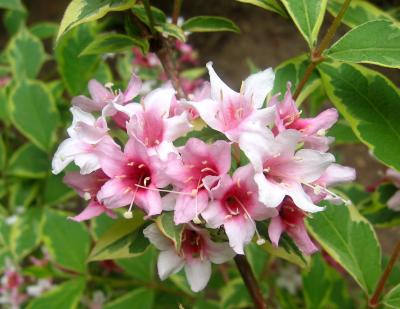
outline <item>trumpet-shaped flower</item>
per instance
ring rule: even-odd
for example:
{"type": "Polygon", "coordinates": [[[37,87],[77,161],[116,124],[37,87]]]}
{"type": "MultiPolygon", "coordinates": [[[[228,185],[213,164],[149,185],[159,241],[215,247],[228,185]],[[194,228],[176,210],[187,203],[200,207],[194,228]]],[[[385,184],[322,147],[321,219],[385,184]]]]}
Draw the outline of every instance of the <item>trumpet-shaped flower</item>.
{"type": "Polygon", "coordinates": [[[277,213],[275,209],[265,207],[258,199],[258,189],[257,185],[254,181],[254,171],[252,165],[247,165],[237,169],[234,173],[232,177],[225,175],[220,179],[220,184],[212,193],[213,200],[202,214],[203,217],[211,228],[217,228],[223,225],[226,233],[229,239],[229,243],[236,253],[240,254],[244,254],[244,246],[251,241],[256,232],[260,242],[263,242],[256,229],[255,220],[263,220],[275,216],[277,213]]]}
{"type": "Polygon", "coordinates": [[[83,111],[77,107],[73,107],[70,109],[73,116],[73,120],[72,124],[67,130],[70,137],[62,142],[59,146],[54,156],[52,163],[52,170],[54,174],[58,174],[70,163],[74,161],[76,165],[80,167],[81,174],[88,174],[100,168],[100,163],[99,158],[101,154],[118,150],[120,148],[107,133],[108,129],[104,118],[101,117],[96,119],[90,114],[83,111]]]}
{"type": "Polygon", "coordinates": [[[166,168],[166,172],[169,177],[174,180],[173,183],[175,187],[182,194],[177,194],[172,196],[175,203],[174,208],[174,220],[176,224],[185,223],[198,217],[207,206],[209,199],[209,191],[218,185],[219,179],[229,171],[231,163],[230,147],[229,143],[222,141],[217,141],[209,145],[200,140],[195,138],[189,139],[184,147],[180,149],[181,158],[177,157],[169,162],[166,168]]]}
{"type": "Polygon", "coordinates": [[[305,192],[302,186],[312,186],[311,183],[317,180],[334,160],[333,155],[309,149],[302,149],[295,151],[302,138],[301,134],[294,130],[287,130],[274,137],[270,130],[265,129],[263,135],[243,134],[239,143],[240,146],[247,156],[255,169],[256,173],[254,178],[259,188],[259,199],[268,207],[277,207],[283,200],[285,196],[290,196],[298,207],[303,210],[309,212],[314,212],[323,210],[323,208],[316,206],[305,192]]]}
{"type": "Polygon", "coordinates": [[[127,127],[128,134],[141,142],[148,149],[149,153],[159,155],[164,161],[170,152],[176,152],[172,142],[179,137],[184,135],[192,128],[187,118],[187,114],[183,113],[177,116],[169,117],[170,105],[174,99],[174,89],[167,86],[153,91],[144,97],[142,104],[133,103],[125,106],[120,110],[129,115],[129,121],[127,127]]]}
{"type": "Polygon", "coordinates": [[[100,214],[105,213],[111,217],[115,217],[113,211],[104,206],[102,203],[97,200],[97,194],[103,185],[105,183],[110,179],[102,170],[98,170],[90,174],[82,175],[78,172],[73,172],[67,173],[64,178],[64,182],[69,186],[75,189],[80,196],[86,200],[90,200],[87,206],[80,214],[69,218],[75,221],[82,221],[87,220],[100,215],[100,214]]]}
{"type": "Polygon", "coordinates": [[[237,142],[242,133],[248,131],[262,131],[266,125],[273,123],[275,114],[274,107],[262,108],[266,97],[272,88],[274,79],[274,74],[271,68],[250,76],[243,82],[241,91],[238,93],[228,87],[218,76],[215,72],[210,61],[207,65],[210,77],[211,89],[211,98],[197,102],[189,102],[198,112],[203,120],[212,128],[223,133],[232,141],[237,142]]]}
{"type": "Polygon", "coordinates": [[[317,251],[318,249],[311,240],[308,234],[304,224],[304,219],[307,214],[297,207],[291,198],[286,197],[283,201],[278,207],[279,214],[271,219],[268,230],[269,237],[272,243],[276,246],[278,246],[279,240],[282,233],[285,232],[292,238],[299,249],[304,253],[309,255],[317,251]]]}
{"type": "Polygon", "coordinates": [[[314,118],[300,118],[301,113],[297,108],[296,103],[293,99],[290,89],[291,85],[288,82],[288,87],[283,101],[279,103],[277,96],[273,97],[269,103],[270,107],[274,106],[276,109],[275,124],[274,133],[277,134],[287,129],[295,129],[302,133],[303,140],[305,148],[309,148],[325,152],[329,149],[329,144],[333,141],[333,138],[325,136],[326,131],[337,121],[338,117],[337,109],[331,108],[322,112],[314,118]]]}
{"type": "Polygon", "coordinates": [[[160,193],[157,188],[167,186],[168,182],[167,178],[162,175],[163,168],[159,159],[155,156],[149,156],[144,145],[134,138],[130,138],[127,143],[123,152],[118,150],[101,157],[101,167],[104,172],[110,179],[102,187],[97,195],[98,200],[109,208],[115,208],[129,205],[129,209],[126,214],[127,218],[132,214],[131,210],[134,203],[146,211],[149,216],[159,214],[162,210],[160,193]]]}
{"type": "Polygon", "coordinates": [[[195,293],[205,288],[211,276],[211,263],[220,264],[230,260],[235,254],[233,250],[229,247],[228,243],[216,243],[211,240],[207,230],[198,228],[190,224],[185,226],[182,235],[181,249],[177,250],[172,241],[164,236],[159,230],[156,224],[152,224],[144,229],[143,233],[157,249],[161,251],[159,255],[157,264],[159,277],[164,280],[171,275],[178,272],[184,267],[186,277],[191,288],[195,293]]]}

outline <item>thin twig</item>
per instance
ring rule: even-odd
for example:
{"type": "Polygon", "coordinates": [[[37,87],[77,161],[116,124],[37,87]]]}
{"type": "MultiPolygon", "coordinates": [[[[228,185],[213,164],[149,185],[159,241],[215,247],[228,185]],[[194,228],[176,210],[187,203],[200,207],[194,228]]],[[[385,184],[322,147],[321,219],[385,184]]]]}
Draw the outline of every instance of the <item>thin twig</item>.
{"type": "Polygon", "coordinates": [[[180,14],[181,7],[183,0],[174,0],[173,10],[172,15],[172,23],[176,25],[178,21],[180,14]]]}
{"type": "Polygon", "coordinates": [[[386,282],[396,262],[400,255],[400,240],[396,245],[394,250],[388,263],[384,271],[381,276],[374,293],[369,301],[368,306],[369,304],[369,308],[376,308],[379,304],[379,299],[381,295],[384,288],[386,282]]]}
{"type": "Polygon", "coordinates": [[[255,308],[260,309],[267,309],[267,304],[263,298],[262,293],[255,277],[253,273],[245,255],[236,255],[234,258],[237,267],[241,275],[247,289],[254,302],[255,308]]]}
{"type": "Polygon", "coordinates": [[[152,41],[150,45],[155,53],[156,53],[162,65],[164,70],[171,81],[173,86],[177,93],[178,98],[185,98],[185,94],[181,85],[178,72],[175,65],[173,58],[172,51],[169,40],[163,36],[155,30],[155,24],[149,0],[142,0],[145,8],[146,14],[149,20],[149,24],[150,30],[153,36],[152,41]]]}
{"type": "Polygon", "coordinates": [[[346,0],[343,4],[339,12],[332,23],[327,32],[323,38],[320,44],[311,54],[311,62],[308,66],[304,75],[302,79],[299,83],[293,96],[294,100],[296,100],[300,94],[306,83],[311,76],[312,73],[318,63],[324,60],[322,54],[329,46],[334,37],[335,34],[348,7],[351,1],[352,0],[346,0]]]}

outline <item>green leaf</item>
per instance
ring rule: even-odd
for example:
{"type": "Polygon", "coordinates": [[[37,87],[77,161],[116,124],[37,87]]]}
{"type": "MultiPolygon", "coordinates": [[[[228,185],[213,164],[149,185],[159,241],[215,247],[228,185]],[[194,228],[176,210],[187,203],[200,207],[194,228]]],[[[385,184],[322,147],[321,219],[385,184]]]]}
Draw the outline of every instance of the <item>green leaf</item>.
{"type": "Polygon", "coordinates": [[[357,137],[353,132],[350,125],[343,119],[339,119],[331,129],[329,129],[328,135],[334,137],[335,139],[335,143],[336,145],[341,144],[354,144],[359,142],[358,138],[357,137]]]}
{"type": "Polygon", "coordinates": [[[89,249],[90,241],[89,233],[84,224],[68,220],[66,214],[47,209],[45,212],[45,221],[43,231],[43,237],[46,247],[49,251],[50,255],[55,262],[67,269],[82,273],[86,272],[86,261],[89,249]]]}
{"type": "MultiPolygon", "coordinates": [[[[133,13],[144,23],[149,26],[150,24],[149,20],[148,19],[146,11],[143,5],[139,4],[140,5],[134,5],[132,9],[133,13]]],[[[151,6],[151,11],[154,21],[156,25],[159,24],[166,23],[167,19],[166,16],[163,11],[155,7],[151,6]]]]}
{"type": "MultiPolygon", "coordinates": [[[[372,4],[368,1],[362,0],[352,0],[349,5],[342,19],[343,23],[350,27],[354,27],[373,20],[384,19],[388,20],[395,21],[395,19],[387,13],[372,4]]],[[[329,0],[328,2],[327,9],[332,16],[337,16],[338,12],[339,12],[344,0],[329,0]]]]}
{"type": "Polygon", "coordinates": [[[38,182],[28,181],[18,181],[11,186],[10,190],[9,205],[12,209],[16,210],[18,208],[23,207],[27,207],[37,198],[39,189],[40,189],[40,185],[38,182]]]}
{"type": "Polygon", "coordinates": [[[42,232],[43,214],[43,210],[38,207],[33,207],[26,210],[26,211],[19,215],[17,221],[12,225],[11,232],[11,250],[16,257],[21,260],[34,249],[38,246],[40,241],[42,232]]]}
{"type": "Polygon", "coordinates": [[[245,250],[245,254],[253,271],[254,275],[255,273],[256,278],[260,279],[260,276],[264,274],[263,273],[265,266],[268,262],[268,259],[269,255],[262,247],[252,242],[246,246],[245,250]]]}
{"type": "Polygon", "coordinates": [[[206,73],[206,69],[203,67],[197,67],[193,68],[187,69],[180,73],[180,76],[185,79],[194,80],[201,78],[206,73]]]}
{"type": "Polygon", "coordinates": [[[236,0],[243,3],[251,4],[264,9],[267,10],[275,12],[279,14],[284,17],[287,17],[287,15],[285,11],[281,6],[278,1],[274,0],[236,0]]]}
{"type": "Polygon", "coordinates": [[[400,162],[397,157],[400,152],[400,123],[397,116],[400,114],[400,95],[398,89],[385,77],[375,71],[353,64],[333,64],[325,63],[318,66],[328,97],[350,125],[359,139],[370,148],[374,156],[387,165],[400,170],[400,162]]]}
{"type": "Polygon", "coordinates": [[[332,59],[346,62],[367,63],[379,65],[387,67],[400,68],[400,25],[387,20],[376,20],[361,25],[354,28],[342,37],[330,48],[323,54],[332,59]]]}
{"type": "MultiPolygon", "coordinates": [[[[304,54],[287,60],[276,67],[275,71],[275,75],[274,86],[272,91],[272,95],[280,93],[280,97],[282,100],[287,89],[287,83],[290,82],[292,86],[292,92],[293,94],[296,88],[303,76],[310,62],[307,55],[304,54]]],[[[314,71],[311,75],[300,94],[296,101],[298,105],[313,92],[318,88],[321,83],[318,73],[314,71]]]]}
{"type": "Polygon", "coordinates": [[[299,30],[307,42],[310,48],[314,47],[317,40],[318,34],[323,21],[327,3],[327,0],[282,0],[282,2],[286,8],[289,14],[299,30]]]}
{"type": "Polygon", "coordinates": [[[149,44],[147,40],[134,38],[126,35],[114,33],[105,33],[97,36],[95,38],[80,54],[80,56],[89,55],[99,55],[107,53],[113,53],[120,52],[125,50],[130,49],[134,46],[140,47],[143,53],[147,53],[149,48],[149,44]]]}
{"type": "Polygon", "coordinates": [[[49,291],[38,297],[33,299],[28,305],[26,309],[41,309],[46,308],[69,309],[77,309],[82,295],[85,288],[85,280],[82,278],[78,278],[63,283],[59,285],[49,291]]]}
{"type": "Polygon", "coordinates": [[[106,215],[101,215],[96,217],[91,220],[91,230],[93,238],[97,241],[111,226],[115,224],[115,219],[112,218],[106,215]]]}
{"type": "Polygon", "coordinates": [[[178,40],[183,42],[186,41],[186,38],[184,33],[182,29],[176,25],[169,23],[163,23],[156,26],[155,25],[155,29],[163,35],[167,36],[168,37],[172,37],[178,39],[178,40]]]}
{"type": "Polygon", "coordinates": [[[307,220],[307,226],[311,234],[328,253],[331,257],[337,261],[342,267],[346,269],[349,273],[367,294],[372,294],[381,272],[381,248],[374,230],[370,223],[360,215],[354,206],[344,206],[328,205],[325,211],[313,214],[313,218],[307,220]]]}
{"type": "Polygon", "coordinates": [[[46,180],[44,194],[44,203],[51,206],[53,205],[60,204],[65,201],[76,195],[74,191],[70,188],[64,184],[62,175],[55,175],[51,174],[46,180]]]}
{"type": "Polygon", "coordinates": [[[7,150],[4,141],[3,136],[4,135],[0,134],[0,171],[3,171],[6,165],[7,157],[7,150]]]}
{"type": "Polygon", "coordinates": [[[133,219],[123,219],[115,220],[115,223],[99,238],[91,252],[88,261],[96,261],[110,259],[128,258],[138,255],[130,252],[130,247],[135,239],[136,234],[134,233],[144,224],[143,215],[141,212],[135,211],[133,215],[133,219]]]}
{"type": "Polygon", "coordinates": [[[35,78],[39,72],[43,64],[46,59],[46,56],[42,42],[23,27],[13,38],[10,42],[7,48],[7,56],[9,61],[11,65],[12,71],[15,79],[18,80],[25,77],[31,78],[35,78]]]}
{"type": "Polygon", "coordinates": [[[392,308],[396,309],[400,307],[400,283],[393,288],[385,295],[382,303],[390,308],[392,308]]]}
{"type": "Polygon", "coordinates": [[[65,12],[62,20],[60,26],[57,36],[57,42],[63,34],[80,24],[100,19],[108,13],[114,11],[121,11],[126,10],[130,8],[135,4],[135,0],[72,0],[68,6],[65,12]]]}
{"type": "Polygon", "coordinates": [[[141,289],[136,289],[132,292],[128,293],[121,297],[105,305],[103,309],[120,309],[133,308],[148,309],[152,309],[154,305],[154,290],[143,288],[139,288],[141,289]]]}
{"type": "Polygon", "coordinates": [[[183,24],[181,28],[185,31],[194,32],[210,32],[229,31],[239,33],[240,31],[239,27],[235,23],[229,19],[223,17],[215,16],[198,16],[187,19],[183,24]]]}
{"type": "Polygon", "coordinates": [[[156,256],[157,258],[158,253],[153,246],[149,246],[149,248],[141,255],[126,259],[122,259],[115,261],[124,271],[128,275],[138,280],[148,282],[153,282],[155,275],[156,256]]]}
{"type": "Polygon", "coordinates": [[[181,247],[183,228],[184,230],[184,226],[183,224],[177,225],[175,225],[173,217],[173,212],[166,212],[157,217],[156,222],[157,226],[160,230],[162,234],[171,240],[172,240],[177,251],[179,252],[181,247]]]}
{"type": "Polygon", "coordinates": [[[57,46],[55,52],[55,57],[58,65],[58,69],[69,93],[73,96],[78,95],[83,93],[87,86],[88,81],[93,77],[100,59],[97,55],[88,55],[80,57],[79,56],[86,47],[94,40],[96,36],[94,28],[87,24],[85,24],[74,29],[62,37],[57,46]]]}
{"type": "Polygon", "coordinates": [[[332,283],[329,277],[329,273],[321,254],[316,254],[312,256],[311,261],[310,268],[308,272],[303,272],[302,276],[303,282],[303,286],[302,290],[305,298],[306,308],[312,309],[325,308],[326,303],[328,299],[332,287],[332,283]]]}
{"type": "Polygon", "coordinates": [[[30,31],[32,34],[41,39],[45,39],[52,38],[54,37],[58,30],[58,25],[57,23],[49,22],[41,22],[31,26],[30,31]]]}
{"type": "Polygon", "coordinates": [[[25,8],[22,3],[21,0],[0,0],[0,8],[2,8],[12,10],[18,10],[25,11],[25,8]]]}
{"type": "Polygon", "coordinates": [[[50,151],[56,137],[56,129],[59,123],[59,115],[52,95],[44,83],[37,81],[29,81],[22,78],[11,92],[8,103],[8,108],[10,115],[12,121],[19,131],[35,144],[36,146],[45,151],[50,151]]]}
{"type": "Polygon", "coordinates": [[[361,213],[375,226],[383,228],[394,227],[400,225],[400,212],[390,209],[387,205],[387,201],[395,194],[398,189],[391,184],[384,184],[379,186],[377,190],[372,193],[370,201],[363,204],[361,209],[361,213]]]}
{"type": "Polygon", "coordinates": [[[27,17],[28,16],[27,11],[15,10],[9,10],[4,14],[3,21],[5,27],[7,31],[10,35],[14,35],[15,34],[25,25],[27,17]]]}
{"type": "Polygon", "coordinates": [[[45,177],[48,173],[50,168],[49,159],[46,153],[32,144],[26,143],[17,150],[12,156],[9,163],[8,172],[10,174],[18,177],[39,179],[45,177]]]}

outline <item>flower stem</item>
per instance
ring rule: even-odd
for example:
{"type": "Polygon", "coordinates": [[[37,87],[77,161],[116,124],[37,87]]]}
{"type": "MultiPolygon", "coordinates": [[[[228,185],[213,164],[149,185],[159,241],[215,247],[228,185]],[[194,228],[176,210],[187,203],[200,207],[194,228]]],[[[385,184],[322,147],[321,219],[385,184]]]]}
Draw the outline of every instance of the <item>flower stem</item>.
{"type": "Polygon", "coordinates": [[[302,79],[299,83],[293,96],[294,100],[296,100],[300,94],[306,83],[310,77],[313,71],[318,63],[324,60],[322,54],[329,46],[334,37],[334,36],[349,5],[352,0],[345,0],[339,12],[333,21],[327,32],[323,38],[319,46],[315,50],[311,52],[311,62],[308,66],[304,75],[302,79]]]}
{"type": "Polygon", "coordinates": [[[375,308],[380,304],[378,303],[386,282],[396,262],[400,255],[400,240],[396,245],[394,250],[388,263],[384,271],[381,276],[374,293],[369,301],[368,306],[369,304],[369,308],[375,308]]]}
{"type": "Polygon", "coordinates": [[[266,309],[267,307],[265,300],[264,300],[260,289],[256,279],[252,271],[247,259],[245,255],[237,255],[233,258],[241,275],[247,289],[254,302],[255,308],[260,309],[266,309]]]}
{"type": "Polygon", "coordinates": [[[157,55],[162,65],[164,70],[171,81],[173,86],[176,91],[179,98],[185,98],[185,94],[181,85],[178,72],[175,65],[173,58],[171,45],[168,39],[162,36],[162,34],[158,33],[155,28],[155,24],[149,0],[143,0],[143,4],[145,9],[146,14],[148,18],[150,31],[153,36],[152,41],[150,45],[154,51],[157,55]]]}
{"type": "Polygon", "coordinates": [[[181,8],[183,0],[174,0],[173,10],[172,15],[172,23],[176,25],[177,24],[180,13],[181,8]]]}

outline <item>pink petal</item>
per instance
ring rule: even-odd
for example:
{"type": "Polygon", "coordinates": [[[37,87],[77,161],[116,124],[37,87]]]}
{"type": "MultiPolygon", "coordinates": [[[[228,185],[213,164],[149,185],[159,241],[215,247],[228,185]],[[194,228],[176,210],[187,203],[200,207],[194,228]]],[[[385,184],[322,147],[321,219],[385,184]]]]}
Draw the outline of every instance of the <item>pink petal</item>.
{"type": "Polygon", "coordinates": [[[201,214],[204,219],[207,223],[207,227],[208,226],[215,229],[219,227],[224,224],[226,215],[226,213],[222,204],[218,201],[211,201],[207,207],[201,214]]]}
{"type": "Polygon", "coordinates": [[[400,211],[400,191],[397,191],[388,201],[388,207],[393,210],[396,211],[400,211]]]}
{"type": "Polygon", "coordinates": [[[88,89],[89,87],[89,92],[93,100],[99,102],[103,102],[108,99],[114,96],[100,83],[96,80],[93,79],[89,81],[88,89]]]}
{"type": "Polygon", "coordinates": [[[67,173],[63,179],[64,183],[71,187],[75,189],[81,197],[84,197],[85,193],[88,193],[92,195],[97,193],[101,187],[108,179],[102,170],[98,170],[90,174],[83,175],[78,172],[71,172],[67,173]]]}
{"type": "Polygon", "coordinates": [[[244,81],[243,86],[243,92],[244,96],[248,101],[252,102],[254,107],[258,109],[262,107],[264,102],[267,95],[272,89],[275,76],[273,70],[270,68],[251,75],[244,81]]]}
{"type": "Polygon", "coordinates": [[[258,173],[254,175],[254,179],[258,186],[259,192],[258,191],[259,197],[259,201],[268,207],[273,208],[277,207],[283,200],[287,192],[279,185],[267,180],[263,173],[258,173]]]}
{"type": "Polygon", "coordinates": [[[237,216],[225,222],[224,227],[229,240],[229,244],[232,248],[237,254],[244,254],[244,246],[249,243],[250,243],[254,235],[255,231],[255,227],[251,221],[241,216],[237,216]]]}
{"type": "Polygon", "coordinates": [[[333,163],[327,168],[323,174],[318,180],[317,182],[323,184],[327,186],[331,186],[346,182],[350,182],[355,180],[356,176],[356,170],[353,168],[336,164],[333,163]]]}
{"type": "Polygon", "coordinates": [[[124,93],[124,97],[125,103],[133,100],[139,93],[142,86],[142,82],[140,78],[137,75],[133,74],[129,82],[126,90],[124,93]]]}
{"type": "Polygon", "coordinates": [[[149,216],[160,214],[162,211],[161,197],[159,192],[157,191],[153,191],[157,188],[153,185],[149,185],[151,186],[148,186],[149,190],[145,189],[141,190],[137,192],[135,198],[134,203],[144,210],[147,214],[149,216]]]}
{"type": "Polygon", "coordinates": [[[186,277],[190,286],[191,290],[195,292],[199,292],[205,288],[211,276],[211,263],[207,260],[195,259],[186,262],[185,267],[185,271],[186,277]]]}
{"type": "Polygon", "coordinates": [[[69,219],[73,220],[78,222],[91,219],[91,218],[96,217],[105,212],[107,212],[107,208],[98,202],[94,200],[91,200],[87,206],[81,213],[76,216],[72,217],[69,217],[69,219]]]}
{"type": "Polygon", "coordinates": [[[174,216],[174,220],[175,224],[179,224],[186,223],[194,219],[196,215],[200,215],[208,205],[208,196],[207,191],[201,189],[195,198],[189,195],[181,195],[177,197],[177,202],[175,208],[174,216]],[[196,204],[197,206],[197,214],[196,211],[196,204]]]}
{"type": "Polygon", "coordinates": [[[73,97],[71,102],[73,106],[79,107],[81,109],[86,112],[91,112],[100,111],[104,106],[104,104],[102,104],[86,97],[87,96],[79,95],[81,96],[73,97]]]}
{"type": "Polygon", "coordinates": [[[176,140],[178,138],[185,135],[186,133],[190,131],[192,127],[189,122],[187,118],[187,114],[185,113],[180,114],[182,115],[175,116],[164,120],[164,133],[163,140],[166,141],[172,142],[176,140]]]}
{"type": "Polygon", "coordinates": [[[334,108],[330,108],[320,113],[320,114],[313,118],[303,119],[298,119],[297,122],[301,124],[299,125],[305,129],[303,129],[305,134],[314,134],[318,133],[319,130],[326,130],[332,127],[335,122],[336,124],[336,122],[338,118],[338,113],[336,109],[334,108]]]}
{"type": "Polygon", "coordinates": [[[270,239],[273,245],[277,247],[278,246],[280,237],[284,230],[284,225],[281,220],[281,219],[278,214],[278,216],[272,218],[269,225],[268,230],[269,239],[270,239]]]}
{"type": "Polygon", "coordinates": [[[179,256],[177,254],[174,249],[170,249],[170,250],[160,252],[157,263],[158,273],[161,280],[164,280],[171,275],[180,271],[184,265],[184,260],[179,256]]]}
{"type": "Polygon", "coordinates": [[[216,73],[213,68],[213,64],[212,62],[208,62],[206,66],[209,72],[211,89],[211,97],[213,100],[220,101],[229,101],[230,99],[237,98],[239,97],[239,93],[238,93],[234,91],[223,82],[216,73]]]}
{"type": "Polygon", "coordinates": [[[166,86],[164,87],[155,89],[148,94],[144,97],[144,102],[145,110],[153,113],[159,117],[166,117],[169,115],[169,111],[172,100],[176,90],[170,87],[166,86]]]}
{"type": "Polygon", "coordinates": [[[218,118],[217,118],[220,107],[220,105],[215,101],[210,99],[206,99],[198,102],[188,102],[188,104],[194,108],[199,114],[203,121],[210,127],[215,130],[222,132],[224,131],[224,124],[222,120],[218,118]]]}
{"type": "Polygon", "coordinates": [[[311,240],[309,236],[305,227],[304,222],[300,223],[295,225],[295,226],[288,227],[287,232],[291,237],[294,241],[299,249],[304,253],[308,255],[315,253],[318,249],[311,240]]]}
{"type": "Polygon", "coordinates": [[[133,190],[126,186],[123,180],[119,179],[111,179],[105,183],[100,190],[97,195],[97,199],[103,203],[106,207],[111,208],[116,208],[128,205],[130,205],[132,201],[135,194],[133,190]]]}

